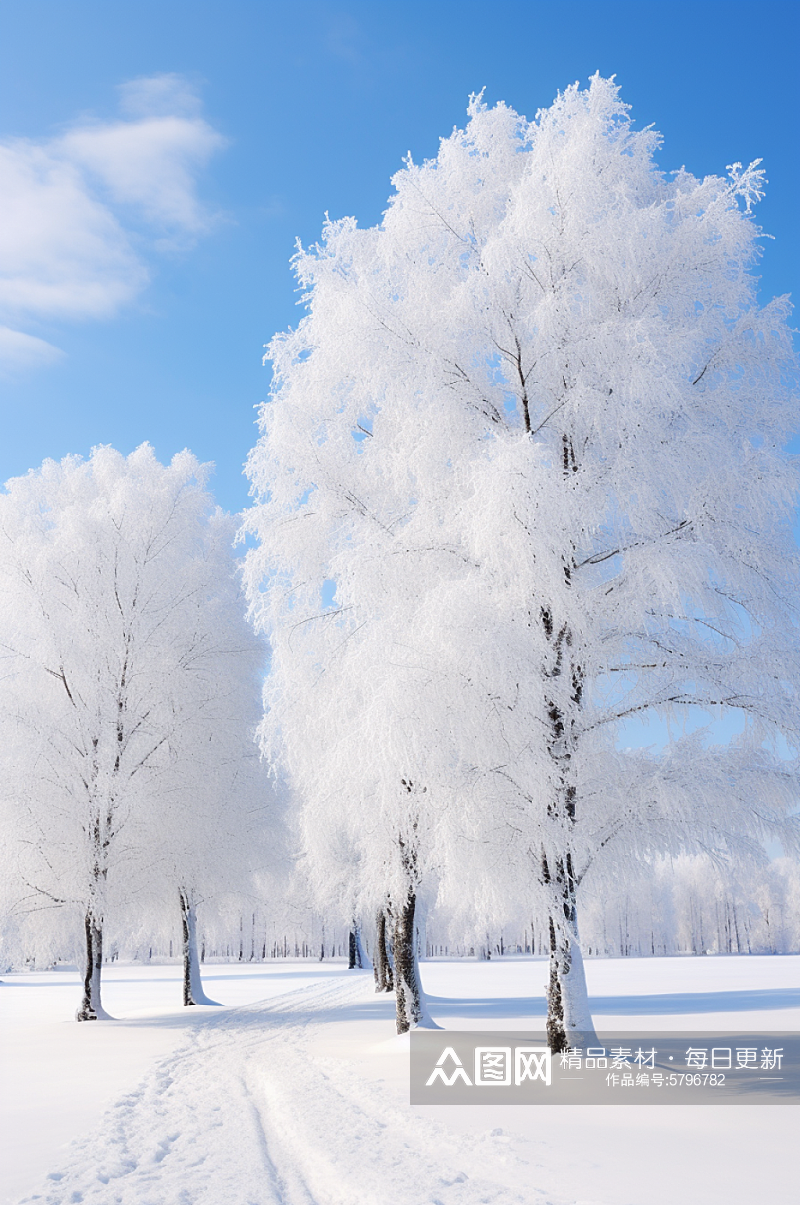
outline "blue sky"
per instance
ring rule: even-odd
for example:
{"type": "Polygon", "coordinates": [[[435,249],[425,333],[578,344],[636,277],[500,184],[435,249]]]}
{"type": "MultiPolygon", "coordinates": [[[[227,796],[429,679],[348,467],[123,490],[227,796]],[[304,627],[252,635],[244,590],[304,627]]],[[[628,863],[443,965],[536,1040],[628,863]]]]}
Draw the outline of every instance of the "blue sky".
{"type": "Polygon", "coordinates": [[[792,2],[559,0],[399,3],[142,0],[4,0],[0,9],[0,161],[8,218],[0,235],[0,385],[3,420],[0,481],[52,458],[108,442],[126,452],[148,439],[162,460],[186,446],[217,465],[213,488],[226,510],[247,504],[241,465],[255,438],[254,408],[267,394],[270,373],[260,365],[264,342],[299,318],[289,263],[296,237],[314,242],[327,209],[334,218],[353,213],[364,226],[378,221],[390,190],[389,179],[409,149],[416,160],[435,155],[439,137],[464,121],[468,94],[485,87],[487,102],[503,100],[530,117],[573,80],[615,73],[638,125],[654,124],[664,134],[661,167],[723,174],[728,163],[763,158],[770,184],[757,217],[776,241],[766,243],[761,285],[765,298],[798,289],[798,92],[796,78],[800,5],[792,2]]]}

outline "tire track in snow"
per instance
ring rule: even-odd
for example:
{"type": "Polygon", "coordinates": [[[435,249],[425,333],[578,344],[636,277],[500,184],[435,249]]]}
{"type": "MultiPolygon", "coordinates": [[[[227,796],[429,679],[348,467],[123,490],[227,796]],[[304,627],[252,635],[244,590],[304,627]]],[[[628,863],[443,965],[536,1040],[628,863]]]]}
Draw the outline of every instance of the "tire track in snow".
{"type": "MultiPolygon", "coordinates": [[[[308,1184],[320,1205],[452,1205],[471,1205],[482,1202],[504,1205],[561,1205],[561,1202],[530,1184],[532,1168],[514,1153],[501,1130],[470,1137],[461,1136],[398,1101],[396,1088],[364,1079],[346,1061],[317,1055],[326,1023],[315,1022],[313,1014],[293,1032],[291,1045],[280,1046],[281,1074],[258,1075],[258,1067],[251,1068],[251,1092],[260,1100],[272,1152],[304,1166],[308,1184]],[[338,1128],[344,1141],[320,1141],[320,1136],[330,1133],[332,1125],[338,1128]],[[316,1074],[299,1089],[311,1066],[316,1074]],[[297,1115],[287,1124],[293,1102],[297,1115]]],[[[319,1000],[320,1007],[374,1000],[374,991],[364,981],[331,989],[327,1001],[319,1000]]]]}
{"type": "Polygon", "coordinates": [[[161,1061],[136,1089],[117,1101],[96,1131],[72,1144],[62,1169],[51,1173],[41,1191],[23,1198],[22,1205],[250,1205],[564,1205],[528,1184],[531,1169],[489,1134],[480,1139],[459,1135],[400,1106],[389,1088],[363,1080],[343,1061],[320,1057],[314,1051],[337,1012],[374,997],[371,984],[363,976],[355,981],[311,985],[258,1004],[218,1014],[191,1035],[188,1044],[161,1061]]]}

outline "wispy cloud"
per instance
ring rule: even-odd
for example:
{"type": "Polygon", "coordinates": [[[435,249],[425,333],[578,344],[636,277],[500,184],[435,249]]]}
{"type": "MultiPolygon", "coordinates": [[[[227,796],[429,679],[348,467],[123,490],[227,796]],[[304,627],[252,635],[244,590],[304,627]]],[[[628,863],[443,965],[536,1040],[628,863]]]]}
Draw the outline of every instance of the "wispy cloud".
{"type": "Polygon", "coordinates": [[[60,359],[63,354],[58,348],[42,339],[8,327],[0,326],[0,374],[5,376],[60,359]]]}
{"type": "Polygon", "coordinates": [[[131,117],[148,117],[181,116],[189,118],[200,118],[202,110],[202,104],[196,91],[183,76],[175,74],[162,74],[157,76],[140,78],[119,85],[120,109],[131,117]]]}
{"type": "Polygon", "coordinates": [[[201,117],[199,97],[180,76],[168,75],[133,81],[121,87],[121,108],[128,118],[110,123],[78,123],[57,138],[39,142],[19,139],[0,141],[0,321],[5,322],[0,340],[0,363],[17,369],[50,360],[58,349],[20,328],[46,318],[93,319],[110,316],[144,289],[149,281],[148,251],[190,243],[208,230],[214,220],[196,192],[199,173],[226,141],[201,117]]]}

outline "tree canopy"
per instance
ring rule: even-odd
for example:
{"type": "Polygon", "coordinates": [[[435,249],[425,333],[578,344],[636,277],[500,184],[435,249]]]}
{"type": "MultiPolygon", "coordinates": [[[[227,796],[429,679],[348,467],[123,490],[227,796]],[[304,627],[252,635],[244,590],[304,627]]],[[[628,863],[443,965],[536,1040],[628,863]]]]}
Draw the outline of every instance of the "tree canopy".
{"type": "Polygon", "coordinates": [[[442,141],[437,159],[399,171],[381,224],[361,230],[353,218],[326,222],[321,243],[294,256],[307,315],[270,346],[275,385],[248,468],[257,500],[245,523],[260,544],[247,555],[247,579],[253,612],[273,644],[264,745],[287,764],[303,801],[307,856],[320,885],[399,905],[411,892],[462,896],[488,912],[509,889],[527,890],[549,913],[551,942],[550,1035],[557,1047],[590,1029],[577,932],[576,892],[586,870],[662,850],[758,855],[766,833],[793,839],[787,816],[798,796],[793,751],[800,731],[796,610],[798,562],[791,527],[798,471],[783,449],[797,422],[790,389],[795,372],[785,298],[758,306],[759,229],[751,213],[765,182],[758,164],[703,179],[657,168],[658,133],[636,130],[613,82],[595,76],[586,90],[570,87],[530,123],[502,103],[490,109],[473,97],[467,126],[442,141]],[[688,730],[659,750],[624,749],[622,724],[633,716],[683,717],[734,714],[738,733],[723,744],[688,730]]]}

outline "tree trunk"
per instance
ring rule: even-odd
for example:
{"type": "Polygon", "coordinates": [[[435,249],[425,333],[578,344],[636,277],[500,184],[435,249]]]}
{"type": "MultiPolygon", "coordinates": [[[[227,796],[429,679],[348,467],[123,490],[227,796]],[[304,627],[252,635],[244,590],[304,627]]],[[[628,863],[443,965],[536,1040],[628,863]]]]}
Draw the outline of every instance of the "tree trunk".
{"type": "Polygon", "coordinates": [[[547,1042],[553,1052],[560,1052],[572,1047],[596,1044],[597,1040],[589,1007],[584,968],[578,933],[575,888],[570,859],[568,854],[565,865],[558,861],[553,874],[544,859],[544,880],[550,883],[556,897],[549,918],[550,958],[550,972],[547,992],[548,1012],[546,1027],[547,1042]]]}
{"type": "Polygon", "coordinates": [[[360,924],[356,924],[354,929],[356,946],[356,963],[359,968],[369,970],[372,966],[372,961],[363,944],[361,928],[360,924]]]}
{"type": "Polygon", "coordinates": [[[84,920],[85,938],[84,987],[81,1004],[76,1013],[76,1021],[91,1021],[99,1019],[109,1019],[101,1004],[102,936],[102,922],[94,913],[91,908],[87,908],[84,920]]]}
{"type": "Polygon", "coordinates": [[[409,892],[406,900],[402,906],[396,910],[394,936],[396,1013],[397,1034],[405,1033],[413,1026],[417,1026],[422,1018],[421,996],[417,971],[414,924],[416,898],[414,892],[409,892]]]}
{"type": "Polygon", "coordinates": [[[363,946],[361,938],[361,931],[359,923],[354,919],[349,934],[348,949],[349,953],[348,964],[348,969],[369,969],[371,965],[371,961],[363,946]]]}
{"type": "Polygon", "coordinates": [[[395,911],[394,940],[394,969],[396,1008],[396,1025],[398,1034],[406,1033],[412,1028],[439,1028],[429,1016],[424,995],[421,989],[418,965],[415,922],[416,893],[409,889],[404,905],[395,911]]]}
{"type": "Polygon", "coordinates": [[[183,969],[183,1006],[212,1005],[217,1003],[206,996],[202,984],[197,946],[195,906],[189,891],[181,887],[179,891],[182,927],[183,969]]]}
{"type": "Polygon", "coordinates": [[[597,1040],[589,1007],[583,960],[577,933],[573,925],[557,926],[551,916],[550,921],[550,977],[548,993],[547,1041],[553,1052],[559,1052],[572,1047],[597,1044],[597,1040]]]}
{"type": "Polygon", "coordinates": [[[381,907],[378,911],[376,918],[376,937],[373,966],[376,992],[392,992],[394,988],[394,977],[391,959],[388,947],[387,930],[387,919],[385,910],[381,907]]]}
{"type": "MultiPolygon", "coordinates": [[[[550,729],[548,748],[558,783],[555,799],[548,807],[548,818],[553,824],[551,854],[541,853],[541,881],[550,891],[552,901],[549,909],[550,977],[547,993],[548,1004],[547,1031],[548,1044],[555,1053],[570,1047],[597,1042],[590,1011],[577,925],[576,882],[571,853],[571,836],[576,822],[577,794],[572,757],[577,745],[585,674],[568,623],[556,624],[552,609],[544,606],[541,610],[542,626],[551,651],[549,663],[544,666],[544,677],[560,688],[545,699],[550,729]]],[[[566,478],[578,470],[571,441],[565,434],[563,470],[566,478]]],[[[570,588],[574,562],[571,556],[563,565],[565,584],[570,588]]]]}

